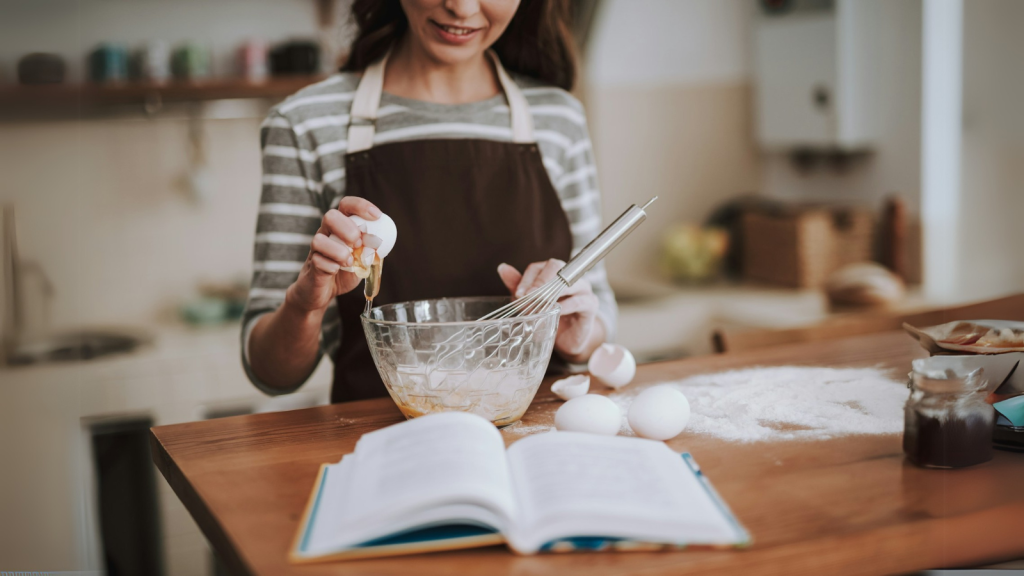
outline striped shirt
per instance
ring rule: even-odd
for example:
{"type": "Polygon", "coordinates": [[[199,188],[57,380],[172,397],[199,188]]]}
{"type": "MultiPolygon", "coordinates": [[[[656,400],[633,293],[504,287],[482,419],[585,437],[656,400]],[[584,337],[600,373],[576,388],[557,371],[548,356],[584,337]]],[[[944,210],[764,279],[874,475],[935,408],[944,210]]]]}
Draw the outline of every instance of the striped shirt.
{"type": "MultiPolygon", "coordinates": [[[[279,394],[289,391],[266,387],[253,376],[249,363],[247,341],[256,319],[282,305],[287,288],[296,280],[309,251],[311,241],[328,209],[336,208],[345,193],[345,159],[349,111],[360,76],[342,72],[302,90],[273,108],[261,127],[262,167],[262,193],[256,229],[253,274],[248,302],[243,319],[243,363],[250,380],[265,392],[279,394]]],[[[543,85],[527,77],[515,76],[528,102],[543,163],[571,224],[574,255],[601,231],[600,202],[593,155],[582,105],[566,91],[543,85]]],[[[421,139],[468,138],[507,141],[512,139],[510,112],[504,95],[471,104],[447,105],[408,99],[383,93],[379,110],[374,144],[421,139]]],[[[599,314],[612,338],[618,311],[602,265],[598,265],[587,276],[600,302],[599,314]]],[[[333,358],[342,337],[336,305],[332,302],[323,319],[319,353],[333,358]]]]}

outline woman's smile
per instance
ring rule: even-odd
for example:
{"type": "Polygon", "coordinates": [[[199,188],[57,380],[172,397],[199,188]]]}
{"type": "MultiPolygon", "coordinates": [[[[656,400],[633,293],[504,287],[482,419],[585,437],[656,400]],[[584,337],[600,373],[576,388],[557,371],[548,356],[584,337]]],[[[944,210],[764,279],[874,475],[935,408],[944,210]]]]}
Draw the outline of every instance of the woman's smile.
{"type": "Polygon", "coordinates": [[[430,22],[437,32],[437,36],[443,41],[453,44],[463,44],[475,38],[483,28],[475,28],[444,24],[431,19],[430,22]]]}
{"type": "MultiPolygon", "coordinates": [[[[484,52],[500,38],[510,24],[520,5],[520,0],[398,0],[410,32],[402,38],[400,43],[394,44],[396,57],[403,54],[409,45],[416,45],[414,52],[426,57],[436,65],[475,66],[484,77],[490,68],[484,57],[484,52]]],[[[383,5],[396,0],[377,0],[383,5]]],[[[550,0],[534,0],[538,2],[546,2],[550,0]]],[[[371,0],[359,0],[366,3],[371,0]]],[[[463,72],[471,68],[462,68],[463,72]]]]}

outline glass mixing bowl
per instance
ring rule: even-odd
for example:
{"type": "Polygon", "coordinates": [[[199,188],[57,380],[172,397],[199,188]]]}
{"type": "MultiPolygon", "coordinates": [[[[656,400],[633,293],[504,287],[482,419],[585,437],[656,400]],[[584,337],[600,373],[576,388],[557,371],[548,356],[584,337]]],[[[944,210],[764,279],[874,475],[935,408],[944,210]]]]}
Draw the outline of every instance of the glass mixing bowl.
{"type": "Polygon", "coordinates": [[[543,313],[501,320],[474,321],[510,301],[507,297],[468,297],[404,302],[376,307],[362,317],[362,324],[374,362],[391,396],[407,419],[434,412],[461,411],[479,414],[501,427],[519,420],[533,399],[548,366],[557,329],[559,312],[557,307],[543,313]]]}

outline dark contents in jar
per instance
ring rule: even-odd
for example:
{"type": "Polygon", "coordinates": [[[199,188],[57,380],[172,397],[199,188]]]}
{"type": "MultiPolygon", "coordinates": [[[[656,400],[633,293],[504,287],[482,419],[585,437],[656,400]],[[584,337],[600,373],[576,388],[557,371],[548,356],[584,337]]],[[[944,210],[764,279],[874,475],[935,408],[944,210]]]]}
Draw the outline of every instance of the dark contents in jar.
{"type": "Polygon", "coordinates": [[[905,413],[905,429],[903,441],[904,452],[913,463],[922,466],[949,468],[965,467],[986,462],[992,459],[993,450],[992,443],[993,426],[992,419],[978,414],[968,414],[964,415],[946,414],[943,419],[923,414],[909,407],[905,413]]]}

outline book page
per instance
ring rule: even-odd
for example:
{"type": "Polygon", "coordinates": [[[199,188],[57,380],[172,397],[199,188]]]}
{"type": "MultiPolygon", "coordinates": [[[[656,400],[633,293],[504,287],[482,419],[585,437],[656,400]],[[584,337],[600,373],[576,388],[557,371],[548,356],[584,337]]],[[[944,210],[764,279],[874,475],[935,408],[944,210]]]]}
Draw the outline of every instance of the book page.
{"type": "Polygon", "coordinates": [[[737,531],[681,457],[661,442],[625,437],[609,437],[567,432],[535,435],[518,442],[509,449],[509,461],[522,515],[510,540],[519,550],[532,551],[550,540],[567,537],[592,536],[616,537],[655,542],[690,543],[724,543],[736,539],[737,531]]]}
{"type": "Polygon", "coordinates": [[[296,542],[293,558],[310,559],[343,552],[362,542],[400,534],[409,529],[417,530],[436,526],[473,525],[492,530],[505,524],[506,520],[500,515],[480,506],[467,504],[454,504],[440,505],[419,510],[403,516],[401,525],[361,526],[357,534],[346,530],[343,513],[345,496],[351,493],[349,489],[354,455],[347,455],[340,463],[324,466],[322,481],[311,496],[309,517],[296,542]]]}
{"type": "Polygon", "coordinates": [[[511,518],[515,508],[503,439],[496,428],[479,416],[453,412],[425,416],[364,435],[357,445],[342,508],[344,533],[360,532],[415,516],[424,509],[450,504],[473,504],[488,507],[504,518],[511,518]]]}
{"type": "Polygon", "coordinates": [[[353,459],[351,455],[346,455],[339,463],[327,466],[324,475],[323,482],[311,503],[309,525],[298,543],[299,551],[310,555],[314,555],[330,549],[336,544],[336,538],[338,531],[338,518],[330,512],[341,509],[344,495],[348,492],[346,488],[353,459]]]}

